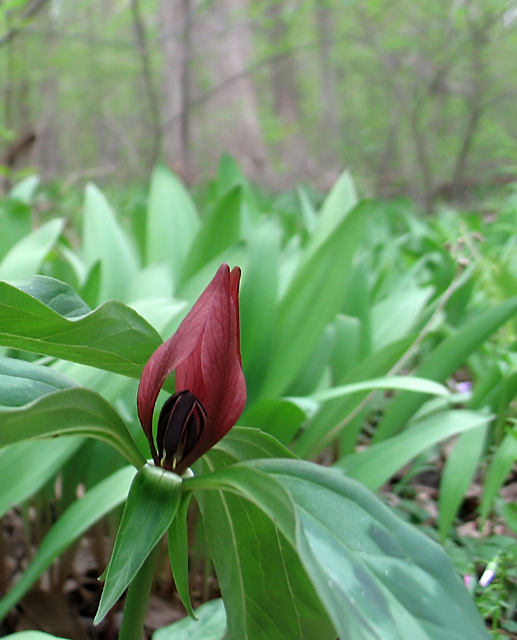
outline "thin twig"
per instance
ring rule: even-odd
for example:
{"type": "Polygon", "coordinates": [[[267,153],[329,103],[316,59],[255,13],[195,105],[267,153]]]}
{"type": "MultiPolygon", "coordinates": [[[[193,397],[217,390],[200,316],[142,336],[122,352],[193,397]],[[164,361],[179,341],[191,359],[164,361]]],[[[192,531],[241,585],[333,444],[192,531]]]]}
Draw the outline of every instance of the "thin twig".
{"type": "Polygon", "coordinates": [[[24,30],[25,26],[24,23],[34,17],[43,7],[50,0],[35,0],[25,11],[22,15],[19,25],[13,27],[6,32],[0,39],[0,47],[7,44],[19,33],[24,30]]]}
{"type": "Polygon", "coordinates": [[[131,6],[138,48],[142,69],[142,75],[148,101],[153,131],[153,144],[150,162],[151,168],[155,164],[159,156],[161,143],[160,112],[160,106],[158,96],[155,87],[152,71],[145,28],[140,12],[138,0],[131,0],[131,6]]]}

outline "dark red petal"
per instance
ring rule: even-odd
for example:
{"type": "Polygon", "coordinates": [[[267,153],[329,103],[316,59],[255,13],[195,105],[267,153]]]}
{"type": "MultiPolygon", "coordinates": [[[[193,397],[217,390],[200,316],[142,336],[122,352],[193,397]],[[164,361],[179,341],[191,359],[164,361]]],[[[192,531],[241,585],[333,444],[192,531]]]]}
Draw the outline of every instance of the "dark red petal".
{"type": "MultiPolygon", "coordinates": [[[[214,297],[220,296],[220,291],[228,287],[227,283],[230,276],[228,265],[223,264],[183,321],[174,335],[157,349],[144,367],[139,386],[137,399],[138,413],[142,427],[151,445],[153,456],[156,453],[152,439],[152,418],[157,397],[168,375],[186,361],[201,343],[207,322],[212,312],[214,297]]],[[[201,376],[200,363],[192,371],[192,377],[201,376]]],[[[177,384],[177,391],[185,389],[177,384]]],[[[189,368],[192,369],[192,361],[189,368]]]]}
{"type": "Polygon", "coordinates": [[[240,269],[234,269],[231,274],[226,272],[211,300],[212,308],[208,316],[202,338],[189,357],[178,366],[176,372],[176,390],[188,389],[202,402],[207,414],[207,425],[198,443],[182,463],[185,468],[206,452],[227,433],[236,422],[243,410],[246,400],[246,390],[241,361],[240,346],[238,288],[240,277],[240,269]]]}

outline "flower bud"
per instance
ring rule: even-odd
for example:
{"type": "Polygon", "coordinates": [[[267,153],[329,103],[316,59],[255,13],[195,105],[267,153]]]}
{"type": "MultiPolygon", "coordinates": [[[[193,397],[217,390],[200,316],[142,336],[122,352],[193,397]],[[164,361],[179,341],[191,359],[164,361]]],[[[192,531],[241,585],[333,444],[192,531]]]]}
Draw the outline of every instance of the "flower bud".
{"type": "Polygon", "coordinates": [[[189,454],[198,441],[206,425],[206,412],[200,401],[189,391],[182,391],[171,396],[163,405],[158,421],[156,440],[160,464],[163,469],[174,471],[184,457],[189,454]]]}

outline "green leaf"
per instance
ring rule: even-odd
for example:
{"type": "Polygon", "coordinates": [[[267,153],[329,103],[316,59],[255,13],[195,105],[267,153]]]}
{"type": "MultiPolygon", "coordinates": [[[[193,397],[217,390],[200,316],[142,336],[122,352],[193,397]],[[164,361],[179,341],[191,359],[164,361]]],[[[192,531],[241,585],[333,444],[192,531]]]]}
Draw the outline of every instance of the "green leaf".
{"type": "Polygon", "coordinates": [[[226,152],[222,154],[217,167],[217,179],[215,185],[215,195],[218,199],[225,193],[237,185],[244,186],[246,183],[246,179],[243,174],[234,158],[226,152]]]}
{"type": "Polygon", "coordinates": [[[64,439],[42,440],[35,442],[21,442],[0,449],[0,467],[3,471],[0,475],[0,517],[4,515],[14,506],[22,503],[42,487],[48,480],[59,472],[65,463],[81,446],[83,438],[69,438],[64,439]],[[24,469],[30,469],[30,473],[19,472],[24,469]]]}
{"type": "Polygon", "coordinates": [[[86,265],[91,269],[98,261],[101,265],[101,280],[99,298],[101,302],[111,299],[125,299],[129,285],[137,273],[139,268],[136,248],[131,242],[117,220],[115,214],[102,192],[94,184],[88,184],[86,188],[83,222],[83,255],[86,265]]]}
{"type": "Polygon", "coordinates": [[[456,515],[464,499],[468,489],[474,477],[484,451],[488,426],[485,424],[460,434],[446,462],[441,476],[438,506],[439,506],[438,527],[442,542],[447,538],[456,515]]]}
{"type": "Polygon", "coordinates": [[[298,460],[285,461],[265,460],[252,463],[255,468],[267,472],[285,488],[294,504],[297,519],[296,549],[340,637],[367,640],[394,638],[400,640],[486,640],[490,637],[470,596],[444,550],[425,535],[401,520],[361,485],[331,470],[298,460]]]}
{"type": "MultiPolygon", "coordinates": [[[[310,405],[310,401],[303,399],[299,399],[283,398],[285,399],[268,400],[255,403],[242,415],[239,421],[243,424],[251,427],[260,428],[271,435],[284,445],[288,446],[300,429],[307,418],[307,414],[299,400],[304,400],[307,407],[310,405]]],[[[311,408],[318,406],[315,402],[311,408]]]]}
{"type": "Polygon", "coordinates": [[[158,543],[171,525],[180,503],[183,479],[174,473],[146,464],[139,470],[132,483],[115,542],[113,552],[105,574],[105,583],[97,613],[94,620],[94,624],[100,623],[134,578],[148,556],[158,543]]]}
{"type": "Polygon", "coordinates": [[[376,490],[392,477],[395,473],[412,459],[430,447],[458,433],[479,428],[488,423],[492,418],[483,414],[466,410],[440,412],[416,423],[403,432],[385,441],[371,445],[364,451],[346,456],[336,463],[335,467],[341,469],[349,476],[362,483],[372,490],[376,490]]]}
{"type": "Polygon", "coordinates": [[[438,383],[422,378],[411,376],[389,376],[387,377],[335,387],[312,394],[310,398],[318,402],[324,402],[333,399],[361,392],[366,390],[387,389],[402,389],[407,391],[423,393],[440,396],[446,396],[450,395],[449,390],[444,386],[438,383]]]}
{"type": "Polygon", "coordinates": [[[87,304],[77,293],[74,289],[67,284],[58,280],[46,276],[38,275],[16,281],[16,288],[35,298],[60,315],[69,319],[76,318],[86,315],[91,312],[91,308],[87,304]]]}
{"type": "Polygon", "coordinates": [[[46,633],[39,631],[30,630],[28,631],[23,631],[12,634],[5,636],[6,640],[66,640],[66,639],[46,633]]]}
{"type": "Polygon", "coordinates": [[[32,229],[32,215],[30,207],[22,202],[10,199],[5,199],[0,205],[0,260],[2,260],[11,248],[18,242],[31,233],[32,229]]]}
{"type": "Polygon", "coordinates": [[[487,518],[498,493],[512,469],[517,459],[517,429],[513,428],[504,438],[498,447],[490,463],[485,479],[480,509],[480,514],[483,520],[487,518]]]}
{"type": "Polygon", "coordinates": [[[215,205],[205,218],[193,241],[189,253],[184,262],[181,274],[181,280],[185,281],[210,261],[219,255],[226,249],[237,242],[240,237],[240,222],[242,202],[242,191],[240,186],[236,186],[223,196],[215,205]]]}
{"type": "MultiPolygon", "coordinates": [[[[222,500],[209,516],[208,536],[216,525],[211,547],[217,571],[227,572],[222,581],[230,639],[246,637],[250,640],[293,637],[311,639],[317,637],[314,630],[284,633],[296,614],[285,602],[280,610],[268,600],[281,583],[268,577],[287,574],[293,565],[277,561],[275,569],[268,566],[265,546],[275,536],[263,537],[268,531],[245,502],[232,501],[234,492],[250,501],[274,522],[285,539],[296,551],[335,627],[334,637],[374,640],[393,638],[400,640],[488,640],[489,636],[470,596],[444,550],[425,535],[393,514],[379,499],[360,484],[329,469],[299,460],[257,460],[224,468],[224,460],[218,466],[213,449],[208,460],[221,470],[184,481],[186,490],[192,490],[203,505],[215,493],[222,500]],[[250,531],[249,538],[242,533],[252,522],[259,542],[258,551],[250,531]],[[246,544],[251,553],[241,552],[241,544],[246,544]],[[269,585],[256,591],[256,583],[269,585]],[[246,598],[251,592],[253,596],[249,604],[246,598]],[[254,573],[255,581],[247,585],[254,573]]],[[[297,577],[303,585],[305,576],[301,572],[297,577]]],[[[279,602],[282,595],[280,591],[275,594],[279,602]]],[[[301,618],[303,624],[306,620],[306,612],[301,618]]]]}
{"type": "Polygon", "coordinates": [[[49,393],[78,386],[73,380],[47,367],[25,361],[0,356],[0,407],[17,407],[25,405],[49,393]]]}
{"type": "Polygon", "coordinates": [[[325,243],[341,224],[343,220],[358,202],[356,191],[351,174],[346,170],[336,182],[327,196],[319,213],[319,220],[315,230],[311,236],[309,247],[311,253],[325,243]]]}
{"type": "Polygon", "coordinates": [[[315,348],[325,327],[336,315],[339,311],[345,290],[344,284],[357,246],[362,236],[365,219],[363,207],[359,206],[348,214],[332,234],[299,268],[279,306],[276,324],[276,338],[272,348],[270,362],[260,395],[260,399],[275,397],[282,394],[296,376],[315,348]]]}
{"type": "Polygon", "coordinates": [[[418,288],[411,286],[396,291],[375,305],[371,310],[372,332],[372,350],[375,351],[407,335],[413,328],[433,293],[432,287],[418,288]]]}
{"type": "Polygon", "coordinates": [[[226,614],[223,600],[219,598],[214,600],[207,602],[196,609],[195,614],[196,619],[186,618],[167,626],[157,630],[152,636],[152,640],[223,640],[226,632],[226,614]]]}
{"type": "MultiPolygon", "coordinates": [[[[472,353],[476,351],[485,341],[517,312],[517,296],[491,307],[464,324],[455,332],[450,335],[431,352],[416,369],[415,375],[437,381],[443,381],[462,365],[472,353]]],[[[378,441],[389,438],[404,428],[411,417],[429,397],[425,394],[413,394],[401,393],[390,405],[376,430],[374,440],[378,441]]]]}
{"type": "Polygon", "coordinates": [[[33,175],[25,178],[16,183],[9,192],[9,199],[14,199],[19,200],[28,205],[32,203],[36,190],[40,183],[40,177],[33,175]]]}
{"type": "Polygon", "coordinates": [[[24,406],[12,408],[0,407],[0,446],[10,445],[19,441],[69,435],[79,435],[97,438],[106,442],[118,450],[133,466],[140,467],[145,461],[129,434],[125,425],[111,405],[94,391],[79,387],[75,387],[48,394],[24,406]]]}
{"type": "MultiPolygon", "coordinates": [[[[368,395],[365,391],[362,396],[346,396],[325,402],[317,413],[309,422],[301,435],[294,445],[294,451],[301,457],[313,456],[331,442],[335,437],[341,433],[343,421],[363,400],[368,395]]],[[[361,361],[350,371],[343,382],[352,383],[386,375],[413,342],[414,337],[410,335],[401,340],[389,346],[361,361]]],[[[348,424],[342,436],[347,439],[344,451],[353,451],[356,443],[357,432],[348,424]]]]}
{"type": "MultiPolygon", "coordinates": [[[[334,640],[335,635],[292,547],[278,529],[276,525],[261,509],[242,497],[234,494],[236,488],[259,493],[268,504],[279,504],[277,511],[283,520],[291,521],[289,501],[279,485],[264,474],[232,467],[222,477],[229,491],[208,491],[195,493],[202,513],[205,533],[227,611],[228,640],[284,640],[290,638],[334,640]]],[[[224,468],[230,460],[213,450],[203,459],[209,470],[224,468]]],[[[201,484],[215,482],[215,473],[199,477],[201,484]]],[[[190,486],[187,480],[184,487],[190,486]]]]}
{"type": "Polygon", "coordinates": [[[76,319],[65,318],[46,304],[55,304],[59,311],[74,309],[79,310],[78,304],[67,285],[48,278],[36,277],[30,282],[24,281],[23,286],[30,294],[4,282],[0,282],[0,345],[73,361],[133,377],[139,377],[143,367],[152,353],[162,342],[157,332],[134,311],[121,303],[114,301],[103,304],[94,311],[76,319]]]}
{"type": "Polygon", "coordinates": [[[172,522],[168,532],[168,547],[170,562],[175,584],[182,603],[188,614],[194,618],[196,617],[191,604],[189,589],[189,562],[188,547],[187,516],[191,498],[191,494],[183,495],[176,515],[172,522]]]}
{"type": "Polygon", "coordinates": [[[293,453],[272,436],[258,429],[236,426],[214,447],[213,451],[222,451],[232,463],[263,458],[292,458],[296,457],[293,453]]]}
{"type": "Polygon", "coordinates": [[[56,243],[63,230],[65,220],[56,218],[45,224],[35,231],[21,239],[6,255],[0,265],[0,279],[5,280],[16,280],[30,276],[40,271],[43,261],[56,243]]]}
{"type": "Polygon", "coordinates": [[[59,555],[74,542],[80,538],[91,526],[123,502],[126,498],[130,484],[135,474],[134,467],[125,467],[102,481],[89,491],[81,498],[75,501],[59,518],[40,544],[31,562],[18,581],[10,588],[8,592],[0,602],[0,620],[4,618],[10,610],[25,594],[59,555]]]}
{"type": "Polygon", "coordinates": [[[281,232],[279,226],[272,221],[268,221],[258,224],[249,240],[248,261],[243,267],[243,277],[240,296],[241,332],[241,346],[246,378],[249,403],[253,402],[258,392],[265,373],[269,365],[272,341],[274,335],[279,278],[280,246],[281,232]]]}
{"type": "Polygon", "coordinates": [[[146,261],[147,265],[162,261],[170,266],[174,282],[177,286],[184,262],[200,226],[198,215],[190,196],[179,179],[174,175],[163,165],[158,165],[155,169],[152,176],[149,196],[146,235],[146,261]]]}

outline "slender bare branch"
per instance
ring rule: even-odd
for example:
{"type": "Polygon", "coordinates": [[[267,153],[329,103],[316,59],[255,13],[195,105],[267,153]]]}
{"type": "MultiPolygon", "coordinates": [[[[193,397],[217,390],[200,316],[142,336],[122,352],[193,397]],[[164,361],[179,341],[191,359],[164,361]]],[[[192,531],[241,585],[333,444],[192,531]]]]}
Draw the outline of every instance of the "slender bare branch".
{"type": "Polygon", "coordinates": [[[23,13],[18,24],[7,31],[0,39],[0,47],[6,45],[13,40],[14,37],[24,30],[28,21],[35,17],[38,12],[50,1],[48,0],[34,0],[23,13]]]}

